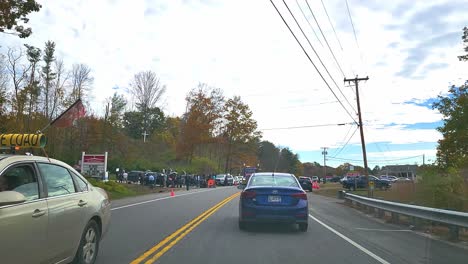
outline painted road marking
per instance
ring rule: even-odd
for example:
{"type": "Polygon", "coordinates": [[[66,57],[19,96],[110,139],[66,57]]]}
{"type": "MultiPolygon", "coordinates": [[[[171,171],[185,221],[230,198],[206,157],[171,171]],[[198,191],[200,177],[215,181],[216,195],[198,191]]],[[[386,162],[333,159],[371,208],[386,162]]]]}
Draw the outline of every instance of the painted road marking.
{"type": "Polygon", "coordinates": [[[191,192],[187,193],[179,194],[174,197],[168,196],[163,197],[149,200],[141,202],[139,202],[127,205],[111,208],[111,211],[116,210],[122,209],[124,208],[131,207],[139,205],[153,202],[163,200],[180,197],[183,196],[194,194],[207,192],[209,191],[213,191],[217,189],[222,189],[220,188],[212,188],[214,189],[209,189],[201,191],[191,192]]]}
{"type": "Polygon", "coordinates": [[[171,248],[175,245],[184,237],[188,234],[195,228],[203,222],[223,206],[241,194],[238,192],[228,197],[219,203],[209,209],[189,222],[157,244],[139,257],[132,261],[131,264],[137,264],[141,263],[146,259],[156,252],[158,249],[162,248],[162,249],[144,263],[147,264],[153,263],[171,248]],[[164,248],[161,247],[165,246],[164,248]]]}
{"type": "Polygon", "coordinates": [[[390,264],[389,262],[383,259],[370,251],[354,241],[342,234],[326,224],[321,221],[310,214],[309,213],[309,217],[340,237],[363,252],[370,256],[379,262],[383,264],[390,264]]]}
{"type": "Polygon", "coordinates": [[[393,229],[395,230],[389,229],[378,229],[362,228],[354,228],[357,230],[369,231],[386,232],[412,232],[412,230],[407,230],[403,229],[405,230],[393,229]]]}

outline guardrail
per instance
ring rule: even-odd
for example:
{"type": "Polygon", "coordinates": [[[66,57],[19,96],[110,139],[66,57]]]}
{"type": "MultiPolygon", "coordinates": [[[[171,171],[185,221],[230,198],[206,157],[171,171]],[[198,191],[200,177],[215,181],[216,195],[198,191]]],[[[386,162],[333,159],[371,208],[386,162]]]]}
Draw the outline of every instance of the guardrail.
{"type": "Polygon", "coordinates": [[[366,206],[369,211],[373,211],[377,209],[376,216],[382,218],[386,212],[391,212],[392,222],[397,223],[399,222],[399,215],[404,215],[412,217],[411,219],[414,226],[418,225],[417,219],[427,220],[439,223],[445,224],[449,227],[451,240],[458,240],[459,232],[459,227],[468,228],[468,213],[434,208],[399,203],[376,199],[361,196],[347,193],[344,191],[339,191],[338,198],[343,198],[348,202],[357,203],[357,204],[366,206]]]}

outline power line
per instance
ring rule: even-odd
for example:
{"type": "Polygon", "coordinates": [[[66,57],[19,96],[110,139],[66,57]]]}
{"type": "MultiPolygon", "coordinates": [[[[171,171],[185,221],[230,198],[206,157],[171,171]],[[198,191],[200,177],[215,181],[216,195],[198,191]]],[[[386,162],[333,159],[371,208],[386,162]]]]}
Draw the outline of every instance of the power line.
{"type": "Polygon", "coordinates": [[[355,134],[358,129],[358,127],[356,127],[356,128],[352,134],[346,142],[338,152],[339,153],[337,153],[330,158],[334,158],[337,157],[348,144],[355,134]]]}
{"type": "Polygon", "coordinates": [[[335,85],[342,95],[346,101],[350,106],[352,110],[356,112],[356,111],[347,98],[343,93],[334,79],[323,62],[311,43],[309,39],[298,22],[294,15],[285,1],[286,0],[283,0],[284,5],[285,5],[288,10],[290,14],[293,18],[295,22],[299,28],[301,32],[306,39],[308,43],[312,49],[322,65],[325,69],[328,75],[332,80],[335,85]]]}
{"type": "Polygon", "coordinates": [[[349,7],[348,0],[345,0],[348,14],[350,21],[352,27],[355,40],[356,44],[358,48],[359,49],[360,49],[359,44],[358,42],[356,33],[354,25],[351,14],[349,7]]]}
{"type": "Polygon", "coordinates": [[[318,36],[316,32],[313,28],[311,24],[310,25],[310,21],[307,18],[307,17],[304,12],[298,1],[299,0],[296,0],[296,4],[297,4],[300,10],[304,17],[304,18],[307,22],[309,26],[313,32],[318,41],[321,45],[323,48],[323,45],[318,36]]]}
{"type": "Polygon", "coordinates": [[[339,123],[337,124],[328,124],[310,125],[300,126],[290,127],[272,128],[262,129],[258,129],[262,131],[275,130],[281,130],[294,129],[311,128],[321,127],[334,126],[341,126],[353,124],[355,123],[339,123]]]}
{"type": "Polygon", "coordinates": [[[323,1],[324,0],[321,0],[321,2],[327,17],[330,24],[333,30],[335,36],[338,42],[341,49],[342,51],[343,49],[343,48],[339,39],[336,32],[332,22],[330,18],[325,5],[323,1]]]}
{"type": "Polygon", "coordinates": [[[332,55],[337,65],[343,76],[343,79],[345,76],[344,72],[342,69],[338,61],[335,56],[335,55],[330,46],[320,26],[320,25],[317,20],[308,2],[308,0],[306,0],[306,3],[320,31],[322,36],[324,39],[326,43],[328,48],[332,55]]]}
{"type": "Polygon", "coordinates": [[[355,123],[357,124],[357,122],[354,118],[339,99],[328,83],[323,76],[306,51],[303,46],[298,39],[284,18],[272,0],[270,0],[270,1],[281,18],[284,23],[287,27],[305,54],[316,70],[329,89],[338,101],[343,108],[355,123]]]}
{"type": "MultiPolygon", "coordinates": [[[[347,132],[342,140],[340,141],[341,143],[342,145],[342,143],[347,141],[348,136],[351,131],[353,127],[351,125],[348,130],[347,131],[347,132]]],[[[335,154],[337,153],[339,149],[337,148],[331,156],[336,156],[335,154]]]]}
{"type": "MultiPolygon", "coordinates": [[[[332,27],[335,37],[340,47],[342,52],[344,52],[344,49],[338,36],[333,24],[329,15],[326,7],[323,1],[324,0],[321,0],[322,7],[323,7],[329,22],[331,27],[332,27]]],[[[347,65],[351,71],[353,75],[356,75],[354,70],[351,64],[347,63],[347,65]]]]}
{"type": "MultiPolygon", "coordinates": [[[[419,155],[415,156],[407,157],[395,159],[378,160],[374,160],[368,162],[374,163],[383,162],[388,162],[404,160],[412,159],[424,156],[422,155],[419,155]]],[[[333,157],[329,157],[329,159],[341,160],[348,161],[362,162],[363,160],[352,159],[340,158],[333,157]]]]}

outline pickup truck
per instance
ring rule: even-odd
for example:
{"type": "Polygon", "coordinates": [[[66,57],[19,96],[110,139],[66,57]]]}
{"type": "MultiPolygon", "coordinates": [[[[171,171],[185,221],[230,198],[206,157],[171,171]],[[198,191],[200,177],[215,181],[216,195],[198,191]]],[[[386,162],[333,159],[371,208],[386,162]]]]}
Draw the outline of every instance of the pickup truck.
{"type": "MultiPolygon", "coordinates": [[[[355,177],[347,177],[347,179],[342,181],[342,184],[343,188],[350,190],[355,190],[357,184],[357,188],[367,188],[368,184],[367,180],[365,176],[359,176],[355,177]]],[[[374,187],[375,189],[388,190],[391,186],[391,181],[380,179],[374,176],[369,176],[369,181],[373,181],[374,183],[374,187]]]]}

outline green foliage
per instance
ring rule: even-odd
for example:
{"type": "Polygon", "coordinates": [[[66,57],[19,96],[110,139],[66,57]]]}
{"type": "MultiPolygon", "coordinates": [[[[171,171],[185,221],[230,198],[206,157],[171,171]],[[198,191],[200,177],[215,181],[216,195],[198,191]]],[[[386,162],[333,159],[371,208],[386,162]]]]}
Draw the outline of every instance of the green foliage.
{"type": "Polygon", "coordinates": [[[17,35],[21,38],[25,38],[30,36],[32,32],[32,28],[25,28],[24,25],[30,21],[26,16],[32,12],[38,12],[42,6],[34,0],[2,0],[0,3],[0,32],[10,34],[17,35]]]}
{"type": "Polygon", "coordinates": [[[98,187],[103,189],[107,192],[111,199],[119,198],[127,196],[135,195],[136,194],[134,190],[129,189],[123,184],[118,183],[113,181],[109,181],[105,182],[101,181],[91,178],[87,178],[87,179],[93,186],[98,187]]]}
{"type": "Polygon", "coordinates": [[[416,189],[417,203],[426,206],[438,208],[462,211],[468,202],[467,190],[462,177],[458,170],[451,168],[447,169],[443,169],[433,166],[427,166],[420,169],[419,175],[421,178],[416,189]]]}
{"type": "Polygon", "coordinates": [[[125,128],[126,134],[135,139],[142,139],[144,131],[149,134],[161,131],[164,127],[165,123],[165,117],[163,112],[157,107],[149,109],[148,110],[145,118],[144,113],[140,111],[133,111],[124,113],[123,120],[123,124],[125,128]]]}
{"type": "Polygon", "coordinates": [[[438,96],[438,101],[432,106],[435,108],[443,115],[443,125],[437,129],[442,133],[443,137],[439,142],[437,155],[439,164],[445,167],[458,166],[462,163],[468,161],[468,80],[465,84],[459,87],[453,86],[449,89],[448,95],[442,96],[438,96]]]}

